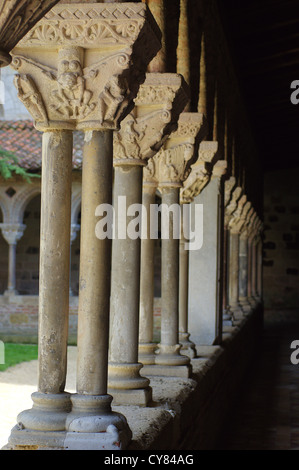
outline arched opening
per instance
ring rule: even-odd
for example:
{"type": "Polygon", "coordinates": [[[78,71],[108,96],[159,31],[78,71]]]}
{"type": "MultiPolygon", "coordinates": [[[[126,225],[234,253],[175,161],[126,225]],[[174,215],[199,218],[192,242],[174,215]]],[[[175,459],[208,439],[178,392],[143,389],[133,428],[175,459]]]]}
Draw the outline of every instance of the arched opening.
{"type": "Polygon", "coordinates": [[[19,241],[17,245],[16,281],[16,286],[17,290],[20,295],[38,295],[39,287],[39,263],[40,229],[40,216],[41,196],[39,194],[32,198],[25,208],[23,222],[26,226],[23,236],[19,241]]]}

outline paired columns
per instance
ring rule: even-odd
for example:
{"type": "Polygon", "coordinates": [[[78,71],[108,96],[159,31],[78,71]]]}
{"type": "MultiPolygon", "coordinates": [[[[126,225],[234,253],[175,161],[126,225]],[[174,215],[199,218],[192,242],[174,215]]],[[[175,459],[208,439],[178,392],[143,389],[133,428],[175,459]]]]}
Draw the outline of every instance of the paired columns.
{"type": "Polygon", "coordinates": [[[12,66],[18,71],[15,79],[18,95],[34,118],[36,128],[43,132],[40,281],[39,308],[39,368],[38,391],[32,395],[33,407],[20,413],[17,426],[13,430],[8,443],[15,448],[25,448],[98,449],[121,449],[126,447],[131,437],[131,432],[124,417],[111,411],[112,398],[107,392],[111,244],[110,238],[98,238],[96,230],[97,209],[101,204],[112,205],[113,132],[127,113],[145,76],[146,67],[160,47],[160,33],[146,4],[131,4],[129,10],[125,4],[67,4],[68,16],[64,16],[65,4],[58,5],[35,26],[13,52],[12,66]],[[80,278],[78,324],[77,393],[72,395],[64,391],[66,377],[70,255],[72,142],[72,130],[82,130],[85,134],[83,154],[81,222],[80,278]],[[114,16],[116,7],[118,12],[124,10],[126,14],[114,16]],[[126,17],[126,29],[121,26],[126,17]],[[37,61],[42,52],[43,62],[37,61]],[[72,35],[64,34],[71,29],[72,35]]]}
{"type": "Polygon", "coordinates": [[[161,338],[156,350],[153,364],[144,365],[144,372],[150,375],[189,376],[191,371],[190,358],[181,354],[181,346],[178,335],[179,325],[179,241],[181,230],[180,217],[181,213],[180,202],[180,192],[184,180],[189,176],[189,168],[198,152],[198,144],[205,132],[205,123],[202,114],[183,112],[180,117],[177,131],[172,133],[162,148],[149,163],[145,170],[145,181],[150,182],[158,188],[162,197],[161,212],[162,262],[161,271],[161,300],[162,304],[161,323],[161,338]]]}
{"type": "Polygon", "coordinates": [[[111,320],[109,358],[109,389],[116,403],[128,404],[147,405],[151,399],[151,390],[148,379],[140,376],[140,370],[143,364],[138,362],[139,313],[140,291],[140,263],[142,230],[146,230],[145,223],[151,224],[149,207],[149,219],[142,220],[142,216],[146,216],[142,207],[142,190],[143,168],[148,160],[154,156],[171,131],[177,127],[177,120],[188,99],[186,92],[186,85],[181,76],[174,74],[153,74],[149,73],[135,100],[135,108],[122,123],[120,132],[115,133],[114,148],[114,165],[115,169],[114,192],[115,222],[121,220],[121,227],[116,228],[112,251],[111,320]],[[137,211],[139,217],[132,220],[137,211]]]}

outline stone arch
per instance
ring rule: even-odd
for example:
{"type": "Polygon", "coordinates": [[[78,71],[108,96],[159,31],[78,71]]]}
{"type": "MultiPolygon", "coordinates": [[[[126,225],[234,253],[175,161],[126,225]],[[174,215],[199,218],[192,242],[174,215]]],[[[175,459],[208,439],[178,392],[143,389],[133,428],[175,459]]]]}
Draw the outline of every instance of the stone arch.
{"type": "Polygon", "coordinates": [[[22,187],[17,192],[12,201],[11,211],[10,216],[13,222],[19,223],[23,223],[24,216],[24,212],[31,200],[41,193],[41,188],[40,183],[33,183],[27,184],[22,187]]]}
{"type": "Polygon", "coordinates": [[[7,197],[6,197],[4,192],[0,190],[0,207],[2,215],[2,222],[4,223],[8,223],[9,221],[9,202],[7,197]]]}

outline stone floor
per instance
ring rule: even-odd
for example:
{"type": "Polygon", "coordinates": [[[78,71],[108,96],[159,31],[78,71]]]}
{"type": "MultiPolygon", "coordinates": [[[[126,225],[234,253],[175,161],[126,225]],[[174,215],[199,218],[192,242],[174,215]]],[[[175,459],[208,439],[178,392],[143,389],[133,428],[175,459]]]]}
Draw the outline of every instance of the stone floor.
{"type": "Polygon", "coordinates": [[[233,419],[230,419],[217,446],[217,450],[299,450],[299,366],[291,363],[290,356],[293,351],[290,346],[293,340],[299,340],[299,311],[292,315],[282,312],[270,313],[265,315],[265,327],[262,354],[255,363],[243,386],[242,394],[239,401],[236,405],[233,419]]]}

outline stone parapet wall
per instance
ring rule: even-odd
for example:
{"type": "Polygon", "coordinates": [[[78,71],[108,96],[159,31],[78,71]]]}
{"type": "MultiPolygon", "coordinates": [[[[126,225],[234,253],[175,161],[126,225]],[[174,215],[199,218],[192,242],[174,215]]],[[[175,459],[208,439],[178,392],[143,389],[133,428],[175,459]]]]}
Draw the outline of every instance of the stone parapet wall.
{"type": "Polygon", "coordinates": [[[133,438],[128,450],[214,450],[226,419],[232,411],[242,383],[250,366],[258,355],[260,349],[263,326],[263,310],[262,305],[258,304],[238,327],[227,328],[221,346],[197,346],[198,358],[192,360],[193,373],[191,378],[157,377],[151,377],[151,385],[153,389],[153,399],[155,405],[149,408],[132,406],[115,406],[114,410],[125,414],[133,433],[133,438]]]}
{"type": "MultiPolygon", "coordinates": [[[[38,296],[12,296],[0,295],[0,340],[9,342],[37,343],[38,319],[38,296]]],[[[76,344],[78,301],[78,297],[72,296],[70,299],[69,322],[69,344],[76,344]]],[[[159,341],[161,310],[161,298],[155,298],[154,303],[154,337],[155,341],[159,341]]]]}

